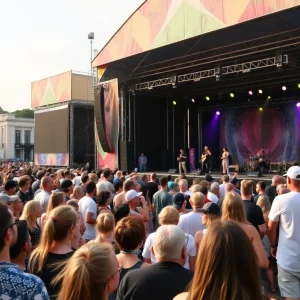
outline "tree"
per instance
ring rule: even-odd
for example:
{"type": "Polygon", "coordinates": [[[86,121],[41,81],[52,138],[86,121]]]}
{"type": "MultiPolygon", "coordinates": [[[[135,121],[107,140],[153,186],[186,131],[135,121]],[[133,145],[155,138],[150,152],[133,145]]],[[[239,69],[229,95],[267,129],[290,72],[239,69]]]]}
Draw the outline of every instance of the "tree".
{"type": "Polygon", "coordinates": [[[0,107],[0,114],[2,114],[9,113],[7,111],[3,110],[1,106],[0,107]]]}
{"type": "Polygon", "coordinates": [[[34,118],[34,111],[30,109],[24,109],[22,110],[17,110],[13,113],[15,113],[15,117],[18,118],[34,118]]]}

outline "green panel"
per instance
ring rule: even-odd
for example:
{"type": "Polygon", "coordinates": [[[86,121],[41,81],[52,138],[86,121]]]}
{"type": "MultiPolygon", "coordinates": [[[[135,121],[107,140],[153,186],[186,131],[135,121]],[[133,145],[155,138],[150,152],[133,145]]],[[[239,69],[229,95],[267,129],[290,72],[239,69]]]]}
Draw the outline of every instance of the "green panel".
{"type": "Polygon", "coordinates": [[[57,103],[57,98],[52,89],[53,88],[48,88],[47,91],[44,96],[40,105],[46,105],[50,104],[57,103]]]}
{"type": "Polygon", "coordinates": [[[200,10],[188,4],[189,3],[182,2],[168,24],[158,35],[151,48],[155,48],[163,46],[196,36],[202,34],[223,28],[226,26],[222,23],[214,17],[208,14],[204,11],[200,11],[200,10]]]}

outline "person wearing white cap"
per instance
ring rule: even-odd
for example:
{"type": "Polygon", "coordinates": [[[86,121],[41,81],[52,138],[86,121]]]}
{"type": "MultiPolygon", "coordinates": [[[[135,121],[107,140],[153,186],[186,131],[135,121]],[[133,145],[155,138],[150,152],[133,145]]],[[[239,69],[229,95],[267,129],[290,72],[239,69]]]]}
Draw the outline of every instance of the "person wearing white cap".
{"type": "Polygon", "coordinates": [[[291,192],[286,194],[280,195],[275,198],[270,211],[268,227],[269,227],[268,235],[271,243],[271,252],[274,257],[276,257],[278,266],[278,281],[281,293],[281,295],[287,299],[300,299],[300,217],[300,166],[292,166],[284,176],[287,176],[287,184],[288,188],[291,192]],[[279,239],[277,236],[277,231],[279,225],[279,239]]]}
{"type": "Polygon", "coordinates": [[[130,211],[129,215],[139,217],[145,223],[149,221],[149,214],[147,206],[147,203],[145,199],[142,195],[142,192],[136,192],[136,190],[129,190],[125,195],[126,202],[129,204],[130,211]]]}

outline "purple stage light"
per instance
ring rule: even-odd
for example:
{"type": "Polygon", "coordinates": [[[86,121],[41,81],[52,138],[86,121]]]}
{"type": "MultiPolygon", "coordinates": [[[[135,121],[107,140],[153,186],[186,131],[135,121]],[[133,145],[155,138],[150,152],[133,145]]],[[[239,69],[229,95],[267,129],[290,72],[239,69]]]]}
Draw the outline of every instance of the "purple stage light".
{"type": "Polygon", "coordinates": [[[220,115],[220,111],[216,111],[216,115],[220,115]]]}
{"type": "Polygon", "coordinates": [[[296,105],[296,107],[298,107],[299,109],[300,105],[300,103],[299,101],[296,105]]]}
{"type": "Polygon", "coordinates": [[[248,93],[249,95],[253,95],[253,93],[250,89],[248,93]]]}

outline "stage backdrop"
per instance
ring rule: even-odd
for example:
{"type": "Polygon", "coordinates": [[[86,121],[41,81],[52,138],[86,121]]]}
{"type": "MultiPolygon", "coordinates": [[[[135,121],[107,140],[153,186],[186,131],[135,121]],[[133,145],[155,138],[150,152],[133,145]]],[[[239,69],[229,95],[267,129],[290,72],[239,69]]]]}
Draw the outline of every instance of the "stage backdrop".
{"type": "Polygon", "coordinates": [[[279,109],[273,108],[265,108],[262,113],[256,108],[248,109],[244,111],[230,110],[222,112],[220,123],[221,146],[227,146],[232,157],[236,158],[240,164],[244,164],[244,159],[251,154],[256,155],[259,149],[264,148],[268,161],[289,161],[291,162],[298,161],[298,147],[300,143],[300,109],[295,107],[295,105],[287,105],[279,109]]]}
{"type": "Polygon", "coordinates": [[[101,85],[102,92],[95,92],[95,124],[96,140],[97,162],[97,168],[100,169],[109,168],[113,170],[118,167],[118,148],[119,126],[119,112],[118,89],[118,83],[117,79],[105,83],[102,87],[101,85]],[[104,148],[108,150],[104,151],[104,148]]]}

